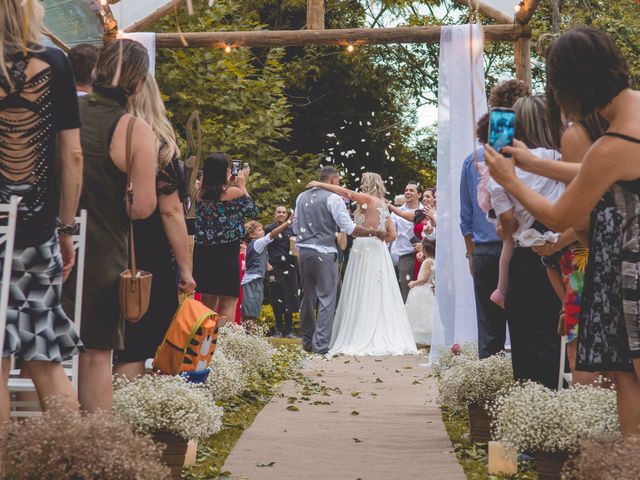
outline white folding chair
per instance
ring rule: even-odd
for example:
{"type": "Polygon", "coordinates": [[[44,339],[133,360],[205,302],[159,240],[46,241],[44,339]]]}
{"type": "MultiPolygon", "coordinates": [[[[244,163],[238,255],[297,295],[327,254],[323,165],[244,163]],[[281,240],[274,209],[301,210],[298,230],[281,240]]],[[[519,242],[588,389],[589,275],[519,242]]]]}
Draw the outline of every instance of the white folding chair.
{"type": "Polygon", "coordinates": [[[560,363],[558,375],[558,390],[561,390],[564,386],[564,380],[570,386],[572,382],[572,373],[568,372],[567,374],[565,371],[566,351],[567,337],[562,335],[561,340],[560,363]]]}
{"type": "MultiPolygon", "coordinates": [[[[78,226],[77,233],[73,235],[73,244],[76,251],[76,275],[74,321],[76,330],[79,335],[81,324],[81,318],[83,291],[86,246],[87,214],[86,210],[81,210],[80,215],[74,219],[78,226]]],[[[35,386],[30,378],[20,378],[20,369],[13,369],[9,381],[9,390],[11,397],[11,417],[24,417],[38,415],[42,409],[38,399],[18,399],[19,394],[35,393],[35,386]]],[[[79,355],[74,355],[71,361],[62,362],[65,372],[70,379],[76,392],[78,391],[78,371],[79,355]]]]}
{"type": "MultiPolygon", "coordinates": [[[[22,197],[11,196],[9,204],[0,204],[0,219],[7,218],[7,225],[0,225],[0,245],[4,243],[5,247],[5,254],[3,262],[3,268],[0,289],[0,348],[3,348],[4,344],[8,307],[12,266],[17,218],[17,209],[22,197]]],[[[2,364],[2,355],[0,352],[0,369],[2,364]]]]}

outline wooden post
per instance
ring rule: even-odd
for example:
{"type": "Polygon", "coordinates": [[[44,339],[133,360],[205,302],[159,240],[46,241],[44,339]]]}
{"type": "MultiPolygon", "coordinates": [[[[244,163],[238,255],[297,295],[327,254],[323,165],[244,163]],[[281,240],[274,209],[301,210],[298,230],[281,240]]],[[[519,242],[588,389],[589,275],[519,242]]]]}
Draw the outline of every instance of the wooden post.
{"type": "Polygon", "coordinates": [[[541,0],[522,0],[520,4],[520,8],[516,14],[516,18],[517,22],[523,25],[528,24],[536,10],[541,0]]]}
{"type": "Polygon", "coordinates": [[[306,30],[321,30],[325,28],[325,9],[324,0],[307,0],[307,15],[306,30]]]}
{"type": "Polygon", "coordinates": [[[532,83],[531,70],[531,54],[530,37],[520,37],[516,39],[514,48],[515,60],[516,78],[523,81],[529,85],[530,87],[532,83]]]}

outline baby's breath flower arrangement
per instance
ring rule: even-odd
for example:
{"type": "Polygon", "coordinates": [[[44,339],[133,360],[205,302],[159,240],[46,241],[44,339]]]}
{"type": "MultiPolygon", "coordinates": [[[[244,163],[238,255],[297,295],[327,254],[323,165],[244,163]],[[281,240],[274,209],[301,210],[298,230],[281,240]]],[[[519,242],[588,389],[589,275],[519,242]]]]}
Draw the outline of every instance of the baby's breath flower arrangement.
{"type": "Polygon", "coordinates": [[[0,444],[4,450],[4,477],[16,480],[48,479],[67,480],[77,479],[90,480],[119,480],[126,479],[149,480],[162,480],[170,478],[170,470],[160,463],[162,448],[154,443],[150,438],[137,435],[125,420],[110,414],[100,413],[84,415],[66,408],[58,401],[54,401],[43,415],[16,422],[8,423],[0,436],[0,444]]]}
{"type": "Polygon", "coordinates": [[[486,403],[494,400],[514,385],[511,359],[502,353],[482,360],[475,360],[468,357],[460,357],[452,367],[444,371],[440,383],[440,399],[443,404],[452,405],[477,405],[484,408],[486,403]]]}
{"type": "Polygon", "coordinates": [[[491,407],[495,437],[514,449],[525,452],[572,453],[578,451],[581,439],[619,430],[619,423],[616,405],[616,394],[614,390],[591,386],[579,386],[558,391],[553,391],[537,383],[529,382],[510,389],[506,394],[498,398],[491,407]]]}
{"type": "Polygon", "coordinates": [[[206,388],[214,400],[226,400],[241,393],[245,389],[247,382],[242,366],[238,360],[225,356],[220,350],[216,350],[209,365],[210,372],[205,383],[206,388]]]}
{"type": "Polygon", "coordinates": [[[273,366],[273,357],[275,350],[267,340],[259,332],[249,333],[241,326],[232,323],[226,325],[219,330],[217,345],[217,350],[227,358],[237,360],[242,366],[244,375],[249,379],[258,376],[264,376],[272,370],[273,366]]]}
{"type": "Polygon", "coordinates": [[[440,347],[436,356],[437,360],[433,364],[432,369],[437,378],[441,378],[444,372],[454,366],[458,361],[469,360],[477,360],[479,357],[477,344],[472,342],[460,344],[455,344],[450,347],[440,347]]]}
{"type": "Polygon", "coordinates": [[[625,437],[618,435],[604,435],[597,438],[588,439],[582,443],[579,454],[568,461],[563,471],[563,478],[569,479],[592,480],[612,479],[621,480],[636,480],[640,478],[640,464],[637,460],[640,456],[640,435],[625,437]]]}
{"type": "Polygon", "coordinates": [[[187,382],[182,377],[147,375],[130,382],[124,379],[116,380],[113,398],[113,412],[124,418],[138,431],[143,433],[170,432],[186,440],[198,440],[210,437],[221,429],[222,408],[215,405],[204,386],[187,382]]]}

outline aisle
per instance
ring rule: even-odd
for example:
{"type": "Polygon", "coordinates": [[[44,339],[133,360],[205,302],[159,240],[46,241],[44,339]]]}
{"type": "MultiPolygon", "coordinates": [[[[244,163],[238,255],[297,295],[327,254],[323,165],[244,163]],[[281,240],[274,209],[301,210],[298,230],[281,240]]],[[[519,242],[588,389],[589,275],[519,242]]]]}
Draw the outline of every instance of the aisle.
{"type": "Polygon", "coordinates": [[[418,367],[426,358],[420,357],[340,357],[329,360],[317,358],[310,361],[304,373],[308,378],[306,386],[287,381],[281,389],[281,396],[274,397],[258,416],[251,427],[245,431],[224,466],[223,471],[229,471],[232,479],[269,480],[385,480],[410,479],[465,480],[464,472],[457,461],[436,404],[437,387],[429,369],[418,367]]]}

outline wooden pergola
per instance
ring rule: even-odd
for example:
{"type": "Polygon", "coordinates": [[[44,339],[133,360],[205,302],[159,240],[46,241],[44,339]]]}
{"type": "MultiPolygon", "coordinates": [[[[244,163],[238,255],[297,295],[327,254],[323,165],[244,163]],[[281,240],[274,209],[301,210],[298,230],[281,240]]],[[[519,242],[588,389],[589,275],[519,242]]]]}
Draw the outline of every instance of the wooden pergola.
{"type": "MultiPolygon", "coordinates": [[[[324,0],[307,0],[307,11],[306,28],[302,30],[261,30],[257,31],[156,33],[156,48],[202,48],[277,47],[319,45],[331,45],[398,44],[435,43],[440,41],[441,27],[431,27],[362,28],[358,29],[325,29],[325,7],[324,0]]],[[[521,0],[514,17],[510,18],[494,8],[476,0],[453,0],[459,4],[464,5],[494,20],[497,24],[483,26],[485,38],[488,42],[514,42],[515,48],[514,60],[517,78],[531,85],[531,50],[530,45],[531,29],[529,23],[539,3],[539,0],[521,0]]],[[[156,21],[173,12],[180,4],[186,2],[190,6],[193,0],[173,0],[126,29],[125,32],[139,32],[145,30],[156,21]]],[[[105,18],[105,40],[115,39],[118,29],[107,5],[104,1],[102,16],[105,18]]]]}

